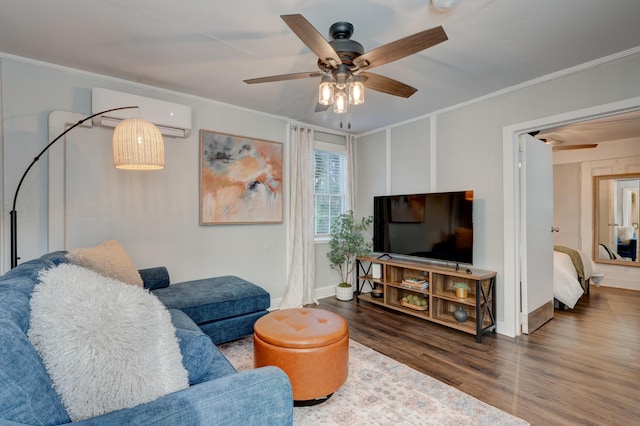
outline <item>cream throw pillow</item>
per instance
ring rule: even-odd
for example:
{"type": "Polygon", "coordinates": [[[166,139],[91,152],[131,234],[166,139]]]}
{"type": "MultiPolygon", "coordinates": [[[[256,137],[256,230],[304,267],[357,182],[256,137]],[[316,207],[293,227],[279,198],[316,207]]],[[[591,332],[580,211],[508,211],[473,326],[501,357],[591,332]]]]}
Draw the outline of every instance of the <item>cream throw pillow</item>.
{"type": "Polygon", "coordinates": [[[68,252],[66,257],[71,263],[88,268],[104,276],[133,285],[143,287],[143,281],[134,263],[123,247],[116,240],[108,240],[94,247],[73,249],[68,252]]]}

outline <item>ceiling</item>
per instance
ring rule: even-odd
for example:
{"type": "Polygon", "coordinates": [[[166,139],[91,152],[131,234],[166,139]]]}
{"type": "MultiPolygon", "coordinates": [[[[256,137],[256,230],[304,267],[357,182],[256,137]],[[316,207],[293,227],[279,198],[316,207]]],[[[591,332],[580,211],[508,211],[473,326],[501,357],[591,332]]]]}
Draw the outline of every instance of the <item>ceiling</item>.
{"type": "Polygon", "coordinates": [[[243,80],[259,77],[318,70],[315,55],[300,41],[279,16],[300,13],[327,39],[331,23],[348,20],[355,28],[352,39],[359,41],[367,51],[423,30],[442,25],[449,40],[416,54],[375,68],[374,72],[400,81],[419,89],[407,99],[367,90],[365,104],[354,107],[343,118],[343,131],[351,123],[351,132],[358,134],[425,115],[514,85],[640,46],[640,0],[463,0],[457,8],[447,12],[437,12],[427,0],[381,1],[345,0],[239,0],[221,2],[208,0],[67,0],[60,2],[45,0],[0,0],[0,52],[102,74],[194,95],[331,129],[340,129],[340,116],[330,111],[316,112],[318,78],[248,85],[243,80]]]}
{"type": "Polygon", "coordinates": [[[558,126],[542,130],[534,136],[545,141],[560,150],[576,148],[581,146],[590,145],[596,145],[603,142],[616,141],[635,138],[640,138],[640,111],[633,111],[631,112],[614,115],[558,126]]]}

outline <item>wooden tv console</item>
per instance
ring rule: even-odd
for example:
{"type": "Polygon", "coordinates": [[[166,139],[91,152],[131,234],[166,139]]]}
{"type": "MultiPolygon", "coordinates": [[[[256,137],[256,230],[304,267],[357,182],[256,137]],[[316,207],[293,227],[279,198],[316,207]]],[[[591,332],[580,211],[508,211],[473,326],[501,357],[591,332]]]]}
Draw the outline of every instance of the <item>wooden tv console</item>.
{"type": "Polygon", "coordinates": [[[481,335],[490,332],[496,333],[496,303],[495,292],[496,272],[482,270],[471,267],[461,267],[456,272],[455,268],[427,263],[371,257],[357,257],[357,303],[362,300],[475,335],[477,342],[481,342],[481,335]],[[428,300],[427,306],[420,307],[402,303],[403,297],[416,294],[428,300]],[[455,283],[466,283],[470,288],[467,297],[463,299],[456,297],[454,287],[455,283]],[[427,289],[411,288],[404,282],[408,278],[424,280],[429,283],[427,289]],[[454,313],[461,305],[469,317],[463,322],[456,321],[454,313]],[[372,297],[372,292],[364,292],[366,284],[373,290],[382,288],[384,294],[379,298],[372,297]],[[372,274],[373,264],[381,264],[381,278],[373,278],[372,274]]]}

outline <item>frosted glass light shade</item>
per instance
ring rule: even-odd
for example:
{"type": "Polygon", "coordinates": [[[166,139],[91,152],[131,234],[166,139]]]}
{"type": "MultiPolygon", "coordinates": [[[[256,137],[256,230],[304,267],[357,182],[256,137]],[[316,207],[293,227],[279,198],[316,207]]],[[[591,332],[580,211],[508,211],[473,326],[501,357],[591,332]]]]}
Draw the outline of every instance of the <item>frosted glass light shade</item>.
{"type": "Polygon", "coordinates": [[[364,86],[361,80],[356,76],[354,76],[352,81],[349,84],[349,103],[353,105],[360,105],[364,103],[364,86]]]}
{"type": "Polygon", "coordinates": [[[148,121],[141,118],[129,118],[124,120],[115,128],[113,136],[113,148],[114,164],[117,169],[142,170],[152,170],[163,169],[165,165],[164,154],[164,145],[162,135],[155,125],[148,121]]]}
{"type": "Polygon", "coordinates": [[[327,81],[323,80],[319,87],[319,92],[318,103],[322,105],[331,105],[334,101],[334,86],[331,81],[327,81]]]}
{"type": "Polygon", "coordinates": [[[346,93],[342,90],[338,90],[335,94],[334,102],[333,107],[334,105],[333,111],[336,113],[346,113],[348,106],[348,98],[346,93]]]}

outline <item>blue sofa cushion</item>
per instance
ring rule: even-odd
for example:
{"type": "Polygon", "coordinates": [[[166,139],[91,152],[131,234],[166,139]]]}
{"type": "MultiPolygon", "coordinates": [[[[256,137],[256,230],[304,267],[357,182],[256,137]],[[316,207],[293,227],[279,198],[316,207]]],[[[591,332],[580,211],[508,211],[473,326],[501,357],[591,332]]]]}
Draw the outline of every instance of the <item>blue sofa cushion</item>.
{"type": "Polygon", "coordinates": [[[56,251],[54,252],[47,253],[40,257],[39,260],[42,260],[47,261],[53,263],[54,267],[62,263],[69,263],[69,261],[66,257],[67,251],[56,251]]]}
{"type": "Polygon", "coordinates": [[[196,385],[177,393],[171,394],[131,409],[117,411],[70,425],[85,426],[143,425],[150,426],[182,426],[211,425],[238,426],[293,425],[293,402],[290,382],[286,374],[280,368],[269,366],[225,376],[196,385]]]}
{"type": "Polygon", "coordinates": [[[12,270],[11,278],[0,280],[0,384],[0,418],[28,424],[56,424],[70,422],[69,418],[53,387],[49,377],[38,354],[25,334],[29,327],[30,299],[32,289],[36,283],[33,278],[36,262],[31,262],[24,268],[12,270]]]}
{"type": "Polygon", "coordinates": [[[50,261],[31,260],[19,265],[21,268],[15,268],[9,271],[2,276],[3,281],[14,278],[27,278],[31,280],[35,283],[38,281],[38,277],[40,270],[49,268],[56,265],[50,261]]]}
{"type": "Polygon", "coordinates": [[[0,282],[0,315],[13,321],[25,334],[29,328],[30,316],[30,310],[29,303],[31,294],[34,284],[31,280],[23,278],[16,278],[0,282]]]}
{"type": "Polygon", "coordinates": [[[13,317],[0,308],[0,342],[4,342],[0,347],[0,403],[0,419],[9,420],[20,423],[38,425],[56,425],[71,422],[53,387],[51,381],[39,356],[24,332],[13,317]]]}
{"type": "Polygon", "coordinates": [[[238,339],[242,337],[252,335],[255,322],[261,317],[267,314],[267,310],[260,311],[231,318],[215,321],[199,325],[203,332],[210,336],[214,344],[218,344],[238,339]]]}
{"type": "Polygon", "coordinates": [[[183,311],[199,325],[211,322],[256,312],[268,309],[270,305],[270,294],[260,287],[236,276],[222,276],[173,284],[167,287],[151,291],[170,309],[178,309],[183,311]]]}
{"type": "Polygon", "coordinates": [[[183,359],[183,365],[188,372],[190,385],[199,383],[204,376],[209,370],[213,357],[214,351],[217,351],[210,337],[203,332],[186,314],[179,310],[171,309],[170,311],[172,322],[176,329],[176,336],[179,340],[179,344],[183,359]]]}
{"type": "Polygon", "coordinates": [[[143,269],[139,270],[139,273],[142,278],[144,288],[152,290],[166,287],[170,285],[170,279],[168,271],[166,267],[162,266],[160,267],[155,267],[143,269]]]}

